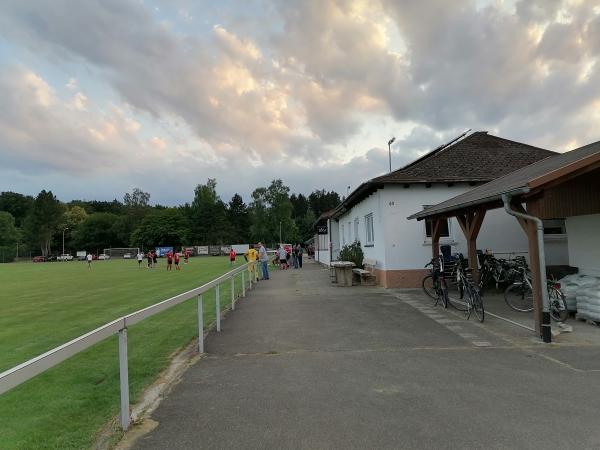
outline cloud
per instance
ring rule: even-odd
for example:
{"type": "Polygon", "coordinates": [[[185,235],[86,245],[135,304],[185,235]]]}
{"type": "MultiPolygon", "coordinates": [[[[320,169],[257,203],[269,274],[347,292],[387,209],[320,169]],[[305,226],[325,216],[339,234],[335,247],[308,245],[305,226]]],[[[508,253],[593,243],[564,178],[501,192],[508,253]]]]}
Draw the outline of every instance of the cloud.
{"type": "MultiPolygon", "coordinates": [[[[511,139],[560,150],[598,139],[597,124],[600,113],[600,10],[597,3],[572,0],[483,1],[475,0],[400,2],[389,0],[306,0],[241,2],[216,8],[185,1],[160,3],[158,11],[143,2],[112,0],[85,2],[7,0],[0,5],[0,35],[18,58],[10,63],[1,60],[0,91],[0,160],[6,170],[32,171],[50,177],[54,174],[97,176],[114,171],[126,180],[143,179],[158,167],[183,173],[190,187],[212,174],[221,177],[224,191],[251,190],[254,183],[276,176],[288,177],[297,189],[306,192],[314,188],[352,185],[386,171],[387,149],[382,147],[392,134],[398,138],[392,149],[395,168],[469,128],[487,130],[511,139]],[[54,83],[57,71],[69,82],[54,83]],[[244,178],[230,176],[231,172],[244,173],[244,178]]],[[[179,196],[171,183],[156,181],[167,200],[179,196]]]]}

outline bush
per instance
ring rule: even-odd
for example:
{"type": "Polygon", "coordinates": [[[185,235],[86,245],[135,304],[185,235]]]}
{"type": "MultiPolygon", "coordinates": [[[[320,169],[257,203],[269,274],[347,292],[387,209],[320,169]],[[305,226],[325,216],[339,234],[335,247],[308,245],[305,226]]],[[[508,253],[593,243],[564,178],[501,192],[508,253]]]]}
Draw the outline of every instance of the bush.
{"type": "Polygon", "coordinates": [[[363,267],[363,263],[364,255],[361,245],[359,241],[356,241],[353,243],[345,246],[341,249],[340,254],[340,260],[346,261],[350,261],[354,263],[356,267],[361,268],[363,267]]]}

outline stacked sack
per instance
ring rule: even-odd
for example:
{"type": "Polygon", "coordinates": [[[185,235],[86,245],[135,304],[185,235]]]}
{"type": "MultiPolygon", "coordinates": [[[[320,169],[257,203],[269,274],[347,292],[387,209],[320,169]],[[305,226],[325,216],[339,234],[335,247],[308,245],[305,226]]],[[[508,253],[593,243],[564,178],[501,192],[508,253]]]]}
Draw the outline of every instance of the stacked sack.
{"type": "MultiPolygon", "coordinates": [[[[561,285],[561,290],[565,296],[568,311],[577,311],[582,318],[592,318],[584,315],[591,313],[588,307],[588,303],[593,308],[600,307],[600,299],[596,296],[600,296],[600,281],[598,278],[576,274],[564,276],[560,281],[561,285]]],[[[600,308],[599,310],[594,315],[600,316],[600,308]]]]}
{"type": "Polygon", "coordinates": [[[561,290],[564,294],[567,307],[568,311],[577,311],[577,306],[576,293],[580,286],[578,282],[583,277],[577,274],[571,274],[573,275],[568,275],[559,280],[561,285],[561,290]]]}
{"type": "Polygon", "coordinates": [[[577,318],[583,319],[587,319],[595,321],[600,321],[600,280],[596,279],[596,284],[592,284],[578,289],[576,296],[577,296],[577,318]]]}

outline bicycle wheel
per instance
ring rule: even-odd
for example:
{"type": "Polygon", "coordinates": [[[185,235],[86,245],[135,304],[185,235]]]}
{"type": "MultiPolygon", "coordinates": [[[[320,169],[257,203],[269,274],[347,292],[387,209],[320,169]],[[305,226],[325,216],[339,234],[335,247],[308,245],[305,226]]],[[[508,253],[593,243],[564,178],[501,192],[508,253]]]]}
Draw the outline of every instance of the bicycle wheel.
{"type": "Polygon", "coordinates": [[[435,300],[437,297],[437,295],[432,275],[431,274],[426,276],[425,276],[422,281],[422,288],[426,295],[435,300]]]}
{"type": "Polygon", "coordinates": [[[467,306],[466,306],[468,294],[468,288],[465,288],[464,283],[463,285],[461,281],[459,284],[460,300],[457,300],[449,296],[448,299],[451,306],[455,309],[462,312],[467,311],[467,306]]]}
{"type": "Polygon", "coordinates": [[[472,304],[473,310],[479,321],[483,323],[485,316],[484,306],[480,295],[477,289],[472,289],[471,296],[472,294],[472,304]]]}
{"type": "Polygon", "coordinates": [[[569,314],[566,303],[563,293],[559,290],[553,287],[549,287],[548,292],[549,296],[550,308],[550,312],[551,318],[555,321],[559,322],[563,322],[567,320],[569,314]]]}
{"type": "Polygon", "coordinates": [[[436,301],[435,303],[436,307],[438,303],[441,303],[444,308],[448,308],[448,288],[445,279],[440,279],[439,281],[438,296],[436,301]]]}
{"type": "Polygon", "coordinates": [[[531,288],[525,283],[519,283],[508,286],[504,293],[505,300],[508,306],[512,309],[519,312],[529,312],[533,310],[533,294],[531,288]]]}

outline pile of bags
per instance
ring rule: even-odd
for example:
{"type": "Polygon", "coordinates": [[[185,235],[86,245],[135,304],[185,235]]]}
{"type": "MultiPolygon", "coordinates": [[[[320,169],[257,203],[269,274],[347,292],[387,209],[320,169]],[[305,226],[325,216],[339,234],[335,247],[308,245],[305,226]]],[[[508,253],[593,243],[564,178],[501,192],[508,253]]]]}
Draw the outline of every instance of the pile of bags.
{"type": "Polygon", "coordinates": [[[594,277],[575,274],[566,276],[560,280],[562,292],[565,296],[567,307],[570,311],[577,311],[577,317],[583,319],[588,319],[596,321],[600,321],[600,279],[594,277]]]}

